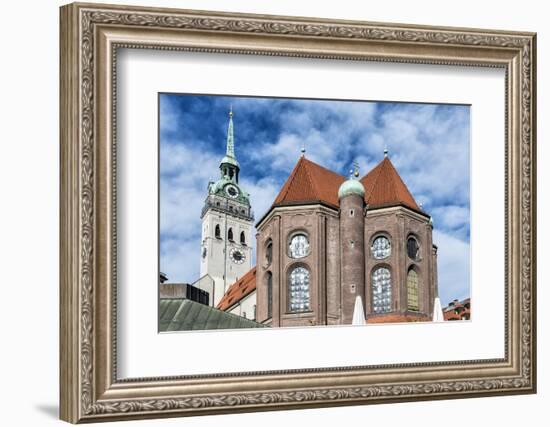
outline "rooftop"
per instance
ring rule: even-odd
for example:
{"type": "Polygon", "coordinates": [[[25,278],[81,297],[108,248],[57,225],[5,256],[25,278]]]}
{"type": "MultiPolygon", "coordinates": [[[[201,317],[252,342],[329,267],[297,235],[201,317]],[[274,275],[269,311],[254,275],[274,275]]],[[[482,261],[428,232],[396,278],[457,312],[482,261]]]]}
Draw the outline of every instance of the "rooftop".
{"type": "Polygon", "coordinates": [[[160,332],[198,330],[231,329],[246,328],[261,328],[266,326],[261,324],[237,315],[231,314],[203,304],[198,303],[185,298],[166,298],[159,301],[159,328],[160,332]]]}
{"type": "MultiPolygon", "coordinates": [[[[290,205],[295,205],[316,202],[339,208],[338,190],[346,178],[302,156],[298,161],[273,203],[272,207],[290,205]]],[[[423,212],[403,181],[389,158],[385,157],[379,164],[360,180],[365,190],[365,201],[371,209],[394,206],[404,206],[419,212],[423,212]]]]}
{"type": "Polygon", "coordinates": [[[256,267],[254,267],[238,280],[231,285],[226,292],[216,307],[220,310],[226,310],[234,305],[254,291],[256,290],[256,267]]]}

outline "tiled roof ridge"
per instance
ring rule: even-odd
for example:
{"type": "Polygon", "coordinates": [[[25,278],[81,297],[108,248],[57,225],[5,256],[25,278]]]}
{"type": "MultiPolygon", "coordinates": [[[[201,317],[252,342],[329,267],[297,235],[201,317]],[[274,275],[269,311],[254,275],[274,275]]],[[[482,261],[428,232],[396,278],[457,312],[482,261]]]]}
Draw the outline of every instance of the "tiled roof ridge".
{"type": "Polygon", "coordinates": [[[365,185],[365,202],[372,206],[383,206],[387,205],[400,204],[417,211],[422,211],[395,167],[389,158],[386,157],[360,180],[365,185]],[[384,185],[385,196],[382,196],[383,202],[380,200],[380,185],[384,185]],[[381,177],[385,179],[385,183],[380,181],[381,177]]]}
{"type": "Polygon", "coordinates": [[[382,171],[382,163],[378,164],[380,165],[375,166],[375,168],[368,172],[365,176],[360,179],[360,182],[364,184],[365,188],[365,201],[369,200],[373,193],[377,183],[382,171]],[[373,174],[373,181],[371,185],[369,186],[365,185],[367,177],[371,174],[373,174]]]}
{"type": "Polygon", "coordinates": [[[283,187],[280,192],[277,196],[274,202],[274,204],[276,204],[278,200],[284,200],[288,194],[292,186],[292,183],[296,178],[297,173],[305,157],[301,157],[294,167],[289,177],[283,186],[283,187]]]}
{"type": "Polygon", "coordinates": [[[320,199],[320,197],[317,185],[316,186],[316,181],[312,178],[310,170],[311,164],[315,164],[315,165],[320,166],[309,160],[304,157],[306,156],[302,156],[300,160],[304,161],[304,167],[307,179],[312,188],[314,194],[317,199],[320,199]]]}
{"type": "Polygon", "coordinates": [[[388,162],[388,163],[395,173],[393,179],[397,179],[399,181],[395,184],[400,186],[404,189],[406,193],[411,199],[414,204],[416,209],[420,209],[416,202],[416,201],[405,183],[399,174],[395,167],[391,161],[388,162]]]}
{"type": "MultiPolygon", "coordinates": [[[[392,195],[394,199],[399,200],[400,198],[397,193],[397,187],[400,183],[396,181],[396,175],[398,180],[399,179],[400,179],[397,171],[393,165],[391,161],[388,160],[388,158],[385,158],[383,162],[384,163],[384,167],[389,168],[393,173],[388,174],[390,182],[391,180],[390,190],[393,194],[392,195]]],[[[405,185],[404,184],[401,179],[401,184],[405,185]]]]}

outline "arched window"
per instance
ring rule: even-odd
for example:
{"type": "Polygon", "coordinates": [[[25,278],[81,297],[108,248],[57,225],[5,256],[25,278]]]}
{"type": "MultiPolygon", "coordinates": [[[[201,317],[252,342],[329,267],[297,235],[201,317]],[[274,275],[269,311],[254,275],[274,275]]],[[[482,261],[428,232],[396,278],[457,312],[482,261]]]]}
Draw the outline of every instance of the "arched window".
{"type": "Polygon", "coordinates": [[[217,238],[221,238],[221,233],[219,224],[218,223],[215,227],[215,237],[217,238]]]}
{"type": "Polygon", "coordinates": [[[300,266],[292,269],[289,275],[288,298],[288,307],[291,312],[310,311],[310,272],[304,267],[300,266]]]}
{"type": "Polygon", "coordinates": [[[390,242],[388,238],[384,236],[379,236],[374,239],[371,248],[371,253],[375,259],[384,259],[391,255],[391,246],[390,242]]]}
{"type": "Polygon", "coordinates": [[[233,241],[233,233],[232,228],[229,228],[228,233],[228,240],[233,241]]]}
{"type": "Polygon", "coordinates": [[[240,234],[240,242],[242,245],[246,245],[246,243],[245,234],[243,230],[240,234]]]}
{"type": "Polygon", "coordinates": [[[419,278],[417,272],[412,268],[408,271],[407,280],[407,304],[408,310],[415,311],[419,311],[419,278]]]}
{"type": "Polygon", "coordinates": [[[372,276],[373,311],[376,314],[386,313],[391,311],[392,299],[392,295],[391,274],[389,269],[385,267],[378,267],[373,271],[372,276]]]}
{"type": "Polygon", "coordinates": [[[269,271],[266,275],[267,300],[267,314],[268,318],[272,318],[273,293],[272,274],[271,272],[270,272],[269,271]]]}
{"type": "Polygon", "coordinates": [[[407,243],[407,251],[408,257],[414,260],[418,260],[419,256],[419,251],[420,249],[417,240],[413,237],[412,236],[408,238],[407,243]]]}
{"type": "Polygon", "coordinates": [[[307,237],[304,233],[294,234],[289,243],[289,254],[291,258],[301,258],[307,256],[309,253],[309,242],[307,237]]]}
{"type": "Polygon", "coordinates": [[[268,265],[270,265],[272,261],[273,255],[273,247],[272,240],[270,239],[267,244],[266,247],[266,260],[268,265]]]}

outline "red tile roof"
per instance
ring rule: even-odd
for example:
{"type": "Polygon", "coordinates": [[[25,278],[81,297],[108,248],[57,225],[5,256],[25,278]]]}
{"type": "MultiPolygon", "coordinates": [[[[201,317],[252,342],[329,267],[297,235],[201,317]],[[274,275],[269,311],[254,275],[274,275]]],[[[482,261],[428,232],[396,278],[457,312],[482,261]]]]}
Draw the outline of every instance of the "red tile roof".
{"type": "MultiPolygon", "coordinates": [[[[281,206],[312,202],[321,202],[337,208],[339,206],[338,193],[339,188],[346,178],[321,166],[302,156],[299,160],[274,201],[273,206],[281,206]]],[[[372,208],[395,206],[403,205],[417,211],[421,210],[390,160],[386,157],[379,164],[360,180],[365,188],[365,202],[372,208]]]]}
{"type": "Polygon", "coordinates": [[[254,291],[256,290],[256,267],[253,267],[251,270],[230,286],[218,304],[216,308],[224,311],[231,307],[254,291]]]}
{"type": "Polygon", "coordinates": [[[360,180],[365,188],[365,200],[370,208],[403,205],[417,211],[422,211],[419,207],[395,168],[389,158],[385,157],[383,161],[381,162],[364,177],[360,180]]]}
{"type": "Polygon", "coordinates": [[[299,160],[273,203],[274,206],[289,205],[310,202],[322,202],[335,207],[339,207],[338,190],[341,184],[345,181],[344,177],[321,166],[309,160],[302,156],[299,160]]]}

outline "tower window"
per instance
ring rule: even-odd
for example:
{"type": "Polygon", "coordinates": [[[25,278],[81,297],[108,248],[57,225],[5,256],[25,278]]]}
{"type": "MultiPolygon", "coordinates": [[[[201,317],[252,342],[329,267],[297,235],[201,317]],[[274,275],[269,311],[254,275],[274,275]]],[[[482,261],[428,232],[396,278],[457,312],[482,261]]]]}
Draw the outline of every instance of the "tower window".
{"type": "Polygon", "coordinates": [[[288,297],[289,305],[289,311],[293,312],[308,311],[310,308],[310,272],[304,267],[300,266],[291,270],[289,277],[289,285],[288,289],[289,299],[288,297]]]}
{"type": "Polygon", "coordinates": [[[419,258],[419,246],[417,240],[413,237],[409,237],[407,241],[407,251],[408,257],[414,260],[418,260],[419,258]]]}
{"type": "Polygon", "coordinates": [[[246,245],[246,243],[245,234],[243,230],[240,234],[240,242],[242,245],[246,245]]]}
{"type": "Polygon", "coordinates": [[[349,212],[349,216],[352,217],[354,217],[355,212],[354,209],[351,209],[349,212]]]}
{"type": "Polygon", "coordinates": [[[219,239],[221,238],[221,233],[219,224],[218,223],[215,227],[215,237],[219,239]]]}
{"type": "Polygon", "coordinates": [[[375,238],[371,247],[371,253],[375,259],[383,259],[388,257],[391,253],[391,244],[388,238],[384,236],[380,236],[375,238]]]}
{"type": "Polygon", "coordinates": [[[228,240],[233,241],[234,237],[233,239],[233,233],[232,228],[229,228],[228,233],[228,240]]]}
{"type": "Polygon", "coordinates": [[[290,257],[295,258],[301,258],[307,256],[309,253],[309,248],[310,248],[308,239],[306,235],[301,233],[293,236],[290,241],[289,246],[289,251],[290,257]]]}
{"type": "Polygon", "coordinates": [[[273,255],[273,245],[271,239],[270,239],[267,244],[266,249],[266,260],[268,265],[270,265],[272,261],[273,255]]]}
{"type": "Polygon", "coordinates": [[[386,313],[391,311],[392,290],[391,281],[391,274],[389,269],[385,267],[379,267],[373,271],[372,278],[373,310],[375,314],[379,314],[386,313]]]}
{"type": "Polygon", "coordinates": [[[266,276],[267,299],[267,313],[268,319],[272,317],[273,288],[272,279],[272,273],[268,272],[266,276]]]}
{"type": "Polygon", "coordinates": [[[419,311],[419,278],[417,272],[412,268],[408,271],[407,280],[407,304],[408,310],[415,311],[419,311]]]}

